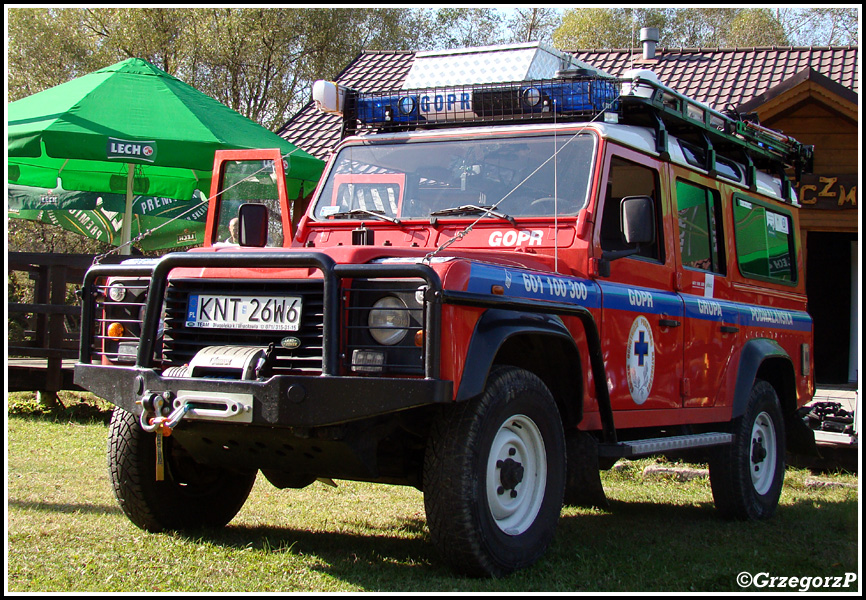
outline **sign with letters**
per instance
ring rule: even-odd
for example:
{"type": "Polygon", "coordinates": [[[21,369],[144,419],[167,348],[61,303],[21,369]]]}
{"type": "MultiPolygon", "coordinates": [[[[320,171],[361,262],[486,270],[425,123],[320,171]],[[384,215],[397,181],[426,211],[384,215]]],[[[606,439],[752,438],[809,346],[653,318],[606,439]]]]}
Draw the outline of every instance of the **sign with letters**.
{"type": "Polygon", "coordinates": [[[803,175],[798,192],[799,201],[804,208],[820,209],[825,210],[857,209],[858,201],[857,174],[830,176],[812,175],[803,175]]]}

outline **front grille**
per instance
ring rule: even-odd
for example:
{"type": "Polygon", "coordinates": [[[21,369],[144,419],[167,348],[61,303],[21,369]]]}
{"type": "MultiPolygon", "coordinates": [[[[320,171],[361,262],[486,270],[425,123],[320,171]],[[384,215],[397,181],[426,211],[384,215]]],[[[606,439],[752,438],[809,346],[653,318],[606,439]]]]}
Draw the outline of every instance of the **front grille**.
{"type": "Polygon", "coordinates": [[[266,347],[273,343],[275,359],[273,373],[303,372],[320,373],[323,368],[323,329],[324,313],[323,284],[321,280],[285,281],[264,280],[260,281],[210,280],[171,280],[168,284],[165,303],[165,330],[163,340],[163,360],[168,367],[188,364],[198,351],[208,346],[225,345],[266,347]],[[298,296],[302,298],[302,312],[299,331],[192,328],[185,325],[190,294],[201,294],[235,296],[298,296]],[[287,337],[300,339],[300,346],[294,349],[288,349],[281,346],[281,340],[287,337]]]}

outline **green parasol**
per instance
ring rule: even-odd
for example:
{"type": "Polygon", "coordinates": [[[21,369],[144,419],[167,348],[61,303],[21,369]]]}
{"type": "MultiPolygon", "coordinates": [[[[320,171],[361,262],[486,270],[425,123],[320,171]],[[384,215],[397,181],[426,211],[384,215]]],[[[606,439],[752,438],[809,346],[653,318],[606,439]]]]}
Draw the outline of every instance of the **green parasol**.
{"type": "Polygon", "coordinates": [[[8,104],[8,183],[54,190],[81,191],[125,195],[122,244],[128,242],[133,225],[133,195],[189,200],[196,189],[208,195],[215,150],[225,149],[279,148],[286,161],[290,198],[313,190],[325,164],[275,134],[147,62],[132,58],[8,104]]]}
{"type": "MultiPolygon", "coordinates": [[[[23,219],[51,224],[116,246],[120,246],[126,201],[125,195],[75,191],[59,191],[21,186],[9,185],[7,190],[8,216],[14,219],[23,219]]],[[[134,239],[143,232],[149,233],[139,241],[143,250],[169,249],[203,243],[207,209],[206,201],[197,190],[192,202],[160,197],[137,196],[133,198],[130,234],[134,239]]]]}

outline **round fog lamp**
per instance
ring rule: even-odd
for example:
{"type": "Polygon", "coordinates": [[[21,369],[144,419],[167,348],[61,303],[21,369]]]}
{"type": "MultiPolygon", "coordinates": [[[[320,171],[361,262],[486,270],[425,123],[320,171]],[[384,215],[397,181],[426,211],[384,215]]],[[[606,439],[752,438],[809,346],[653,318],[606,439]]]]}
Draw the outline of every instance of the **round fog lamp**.
{"type": "Polygon", "coordinates": [[[370,328],[370,333],[375,341],[383,345],[393,345],[399,343],[407,334],[409,323],[409,317],[406,304],[399,298],[395,296],[386,296],[375,302],[368,316],[368,324],[370,328]]]}
{"type": "Polygon", "coordinates": [[[113,322],[108,326],[107,333],[108,337],[115,339],[122,338],[125,332],[124,327],[121,323],[113,322]]]}

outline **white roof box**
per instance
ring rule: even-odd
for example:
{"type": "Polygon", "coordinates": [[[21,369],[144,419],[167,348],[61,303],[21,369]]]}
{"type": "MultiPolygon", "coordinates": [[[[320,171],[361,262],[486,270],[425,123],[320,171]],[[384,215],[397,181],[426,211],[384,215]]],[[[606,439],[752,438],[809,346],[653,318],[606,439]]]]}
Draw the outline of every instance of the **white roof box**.
{"type": "Polygon", "coordinates": [[[539,42],[454,49],[439,51],[418,52],[401,89],[415,89],[485,83],[496,83],[554,78],[558,70],[585,69],[602,76],[610,75],[576,59],[570,55],[545,46],[539,42]]]}

